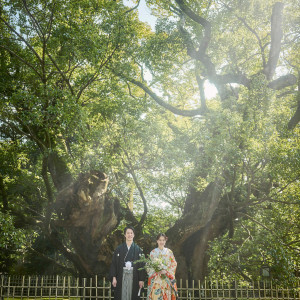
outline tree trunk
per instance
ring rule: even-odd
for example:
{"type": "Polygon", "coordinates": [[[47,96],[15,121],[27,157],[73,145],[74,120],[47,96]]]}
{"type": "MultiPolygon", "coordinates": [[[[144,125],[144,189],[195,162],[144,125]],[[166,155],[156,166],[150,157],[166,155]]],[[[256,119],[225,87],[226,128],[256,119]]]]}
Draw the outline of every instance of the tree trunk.
{"type": "Polygon", "coordinates": [[[221,196],[221,180],[217,180],[209,185],[202,193],[192,188],[187,198],[184,213],[181,219],[177,221],[173,227],[168,230],[167,235],[169,237],[168,244],[173,251],[178,264],[176,274],[177,278],[188,279],[203,280],[208,271],[207,265],[210,258],[206,252],[209,247],[209,242],[225,233],[230,227],[232,221],[232,217],[224,205],[226,205],[225,200],[221,196]]]}
{"type": "Polygon", "coordinates": [[[99,256],[100,250],[106,240],[107,235],[115,229],[119,222],[118,217],[120,208],[118,199],[111,199],[106,195],[107,190],[108,178],[104,173],[97,171],[92,171],[86,174],[81,174],[76,182],[70,185],[59,192],[54,207],[59,217],[59,221],[55,223],[67,231],[71,244],[75,251],[75,255],[71,258],[82,276],[92,276],[96,274],[100,274],[104,275],[108,268],[107,262],[103,261],[99,256]]]}

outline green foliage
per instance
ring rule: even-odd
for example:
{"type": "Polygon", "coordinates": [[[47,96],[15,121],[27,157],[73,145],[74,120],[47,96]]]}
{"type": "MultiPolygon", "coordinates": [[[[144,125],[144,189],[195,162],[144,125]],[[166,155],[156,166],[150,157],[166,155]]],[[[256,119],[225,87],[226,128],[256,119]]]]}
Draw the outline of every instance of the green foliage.
{"type": "MultiPolygon", "coordinates": [[[[210,243],[210,276],[217,278],[232,277],[255,281],[261,278],[261,266],[265,264],[271,267],[272,278],[280,282],[292,283],[299,274],[299,157],[299,128],[287,132],[287,123],[294,113],[296,105],[295,85],[279,91],[272,90],[262,68],[268,57],[270,38],[270,20],[274,1],[185,1],[194,12],[212,23],[211,39],[206,54],[215,66],[216,75],[232,74],[245,75],[249,79],[248,86],[235,83],[224,85],[229,96],[221,101],[220,94],[206,101],[207,113],[188,118],[173,114],[161,107],[139,88],[126,79],[133,78],[146,84],[170,105],[186,110],[199,108],[201,99],[195,73],[203,82],[216,80],[206,68],[203,61],[190,58],[179,24],[183,26],[194,48],[198,49],[205,33],[203,27],[187,17],[180,19],[175,1],[146,1],[158,18],[155,32],[138,20],[136,11],[131,12],[119,1],[71,1],[57,2],[40,0],[30,1],[2,1],[0,32],[0,60],[0,166],[4,185],[0,194],[3,212],[6,200],[9,208],[6,214],[1,213],[1,247],[6,251],[0,262],[9,268],[21,254],[33,264],[27,265],[27,272],[36,272],[33,262],[44,272],[60,272],[61,268],[51,264],[50,270],[42,267],[44,260],[28,252],[31,246],[58,262],[69,266],[65,258],[44,239],[40,226],[57,191],[48,171],[45,176],[43,164],[51,153],[56,153],[74,179],[80,174],[94,169],[106,172],[110,177],[109,194],[121,201],[122,211],[120,228],[128,221],[126,212],[133,203],[132,212],[137,221],[141,220],[144,210],[143,200],[134,178],[135,176],[147,202],[148,213],[142,229],[145,236],[152,237],[159,231],[167,231],[185,212],[185,201],[191,188],[202,191],[219,176],[225,181],[221,197],[226,200],[222,212],[232,218],[232,228],[210,243]],[[26,243],[25,236],[28,230],[32,236],[30,243],[26,243]],[[13,253],[13,261],[5,261],[13,253]],[[38,231],[39,236],[32,246],[38,231]]],[[[295,73],[299,45],[297,16],[292,2],[287,0],[284,17],[284,41],[278,63],[277,77],[286,72],[295,73]]],[[[60,227],[62,240],[72,249],[64,230],[60,227]]],[[[58,216],[54,213],[51,220],[56,221],[58,216]]]]}
{"type": "Polygon", "coordinates": [[[2,272],[7,272],[12,271],[12,265],[18,261],[24,254],[26,250],[26,246],[28,243],[28,236],[26,230],[19,228],[15,228],[13,217],[9,215],[0,212],[0,254],[1,252],[0,259],[0,265],[2,272]]]}

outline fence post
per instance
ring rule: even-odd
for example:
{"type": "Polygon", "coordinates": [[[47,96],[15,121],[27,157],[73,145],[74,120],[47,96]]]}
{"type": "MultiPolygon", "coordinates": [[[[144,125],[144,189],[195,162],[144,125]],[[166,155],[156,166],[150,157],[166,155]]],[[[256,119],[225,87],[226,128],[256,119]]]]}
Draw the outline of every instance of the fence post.
{"type": "Polygon", "coordinates": [[[94,293],[93,288],[94,288],[93,283],[93,277],[90,277],[89,280],[89,299],[92,299],[94,297],[94,293]]]}
{"type": "Polygon", "coordinates": [[[31,276],[29,276],[28,279],[28,287],[27,294],[27,298],[29,298],[30,294],[31,280],[31,276]]]}
{"type": "MultiPolygon", "coordinates": [[[[14,286],[12,286],[12,292],[13,300],[16,294],[16,287],[14,286]]],[[[11,282],[10,281],[10,283],[11,283],[11,282]]],[[[21,286],[21,283],[20,284],[21,286]]],[[[8,297],[8,299],[9,299],[9,298],[8,297]]]]}
{"type": "Polygon", "coordinates": [[[189,285],[188,280],[186,280],[186,299],[189,300],[190,300],[190,296],[189,285]]]}
{"type": "Polygon", "coordinates": [[[237,300],[237,283],[235,279],[234,283],[234,287],[235,291],[234,289],[235,295],[234,296],[237,300]]]}
{"type": "Polygon", "coordinates": [[[37,292],[38,280],[38,276],[35,276],[35,280],[34,293],[34,298],[35,300],[37,296],[37,292]]]}
{"type": "Polygon", "coordinates": [[[0,299],[3,300],[4,299],[3,295],[3,291],[4,279],[4,275],[1,275],[1,284],[0,295],[0,299]]]}
{"type": "Polygon", "coordinates": [[[63,278],[62,292],[62,296],[64,299],[65,293],[65,275],[63,278]]]}
{"type": "Polygon", "coordinates": [[[4,275],[1,275],[1,283],[0,296],[0,300],[4,300],[3,292],[4,282],[4,275]]]}
{"type": "Polygon", "coordinates": [[[42,299],[43,296],[43,279],[44,279],[42,275],[41,280],[41,294],[40,295],[42,299]]]}
{"type": "Polygon", "coordinates": [[[85,299],[86,293],[86,278],[83,278],[83,299],[85,299]]]}
{"type": "Polygon", "coordinates": [[[78,283],[79,285],[79,278],[77,278],[76,281],[76,297],[80,296],[79,297],[81,296],[78,294],[79,290],[78,283]]]}
{"type": "MultiPolygon", "coordinates": [[[[95,299],[98,299],[98,277],[99,276],[95,275],[95,299]]],[[[104,300],[105,298],[105,293],[104,295],[104,300]]]]}
{"type": "Polygon", "coordinates": [[[195,299],[195,295],[194,288],[195,290],[194,280],[192,280],[192,299],[194,300],[195,299]]]}
{"type": "Polygon", "coordinates": [[[224,281],[222,278],[222,284],[221,282],[222,290],[222,298],[225,299],[225,294],[224,285],[224,281]]]}
{"type": "Polygon", "coordinates": [[[110,300],[111,300],[111,293],[112,291],[111,286],[110,284],[109,291],[109,295],[108,293],[109,299],[110,300]]]}
{"type": "Polygon", "coordinates": [[[21,293],[21,300],[23,299],[24,286],[25,282],[24,283],[25,279],[25,276],[22,276],[22,280],[21,293]]]}
{"type": "Polygon", "coordinates": [[[55,300],[57,300],[58,292],[57,294],[58,290],[58,283],[59,285],[58,274],[56,277],[55,292],[55,300]]]}
{"type": "Polygon", "coordinates": [[[46,276],[46,282],[47,282],[46,286],[48,287],[49,284],[47,283],[50,281],[50,285],[48,289],[48,294],[49,300],[51,299],[52,293],[52,287],[51,282],[52,284],[51,280],[52,282],[52,276],[46,276]],[[49,279],[50,277],[50,280],[49,279]]]}
{"type": "Polygon", "coordinates": [[[199,296],[199,300],[201,300],[201,283],[199,279],[198,282],[198,290],[199,296]]]}
{"type": "Polygon", "coordinates": [[[180,279],[180,299],[182,299],[182,279],[180,279]]]}
{"type": "Polygon", "coordinates": [[[71,283],[70,276],[68,276],[68,281],[67,285],[68,285],[67,289],[68,293],[68,297],[70,300],[71,293],[70,289],[71,287],[71,283]]]}

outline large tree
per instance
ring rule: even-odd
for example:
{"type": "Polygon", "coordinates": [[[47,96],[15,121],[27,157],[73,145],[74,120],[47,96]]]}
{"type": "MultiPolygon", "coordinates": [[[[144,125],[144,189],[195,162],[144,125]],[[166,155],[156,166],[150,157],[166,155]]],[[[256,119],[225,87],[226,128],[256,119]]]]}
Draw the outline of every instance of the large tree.
{"type": "Polygon", "coordinates": [[[13,161],[3,160],[2,165],[3,174],[1,178],[2,205],[3,211],[11,213],[23,219],[18,223],[36,225],[44,237],[71,262],[79,274],[86,276],[107,271],[98,262],[99,249],[110,232],[118,225],[119,201],[106,193],[108,181],[107,175],[103,173],[105,157],[98,153],[97,171],[93,170],[90,165],[85,166],[85,156],[92,146],[88,141],[98,138],[95,142],[106,143],[100,136],[91,136],[97,131],[102,131],[121,109],[108,94],[119,92],[113,88],[118,85],[108,70],[110,63],[126,58],[126,53],[143,32],[142,25],[128,11],[123,5],[115,3],[74,1],[67,2],[31,1],[1,1],[1,131],[4,151],[11,143],[24,158],[24,164],[16,170],[12,169],[13,161]],[[29,171],[21,173],[20,168],[29,171]],[[96,129],[90,128],[96,125],[96,129]]]}
{"type": "MultiPolygon", "coordinates": [[[[130,9],[116,1],[64,1],[2,1],[0,46],[1,62],[1,153],[8,153],[7,149],[12,149],[11,155],[2,161],[0,183],[3,212],[15,215],[15,226],[31,226],[68,260],[58,259],[50,261],[71,272],[78,272],[81,276],[106,275],[112,250],[121,239],[120,232],[115,230],[126,222],[136,226],[138,240],[147,252],[153,245],[150,236],[159,230],[167,230],[170,245],[178,261],[178,278],[201,278],[207,275],[210,256],[212,269],[217,265],[216,258],[207,252],[210,244],[221,253],[233,251],[228,244],[243,244],[254,226],[261,226],[270,232],[280,224],[280,218],[268,225],[268,216],[276,216],[288,205],[297,205],[299,173],[299,150],[297,146],[299,114],[299,93],[297,89],[297,47],[299,38],[294,5],[290,3],[247,1],[148,1],[149,5],[159,17],[154,33],[137,19],[136,7],[130,9]],[[206,100],[205,88],[208,81],[216,87],[217,96],[206,100]]],[[[292,235],[287,224],[277,236],[293,258],[297,256],[297,225],[294,221],[292,235]]],[[[228,269],[248,280],[258,275],[228,259],[228,269]]],[[[267,254],[269,263],[275,263],[277,255],[267,254]]],[[[275,238],[269,237],[265,252],[275,238]]],[[[33,244],[31,251],[43,256],[33,244]]],[[[257,266],[265,261],[257,259],[257,266]]]]}
{"type": "MultiPolygon", "coordinates": [[[[270,1],[262,3],[258,1],[186,1],[176,0],[172,2],[166,1],[150,2],[155,10],[166,16],[156,25],[156,32],[142,48],[140,65],[144,63],[152,76],[145,79],[138,74],[135,78],[123,72],[120,76],[140,88],[160,106],[178,116],[189,117],[189,126],[199,134],[189,138],[189,151],[193,150],[193,170],[189,175],[189,182],[182,215],[167,232],[170,237],[170,244],[180,262],[178,270],[179,277],[202,278],[208,273],[207,267],[209,242],[225,234],[232,238],[235,232],[247,220],[263,214],[264,207],[280,201],[283,190],[296,188],[299,180],[299,150],[297,146],[299,114],[299,83],[295,45],[299,45],[299,33],[294,12],[295,4],[270,1]],[[296,152],[288,154],[293,166],[283,179],[274,172],[275,162],[284,158],[276,153],[275,145],[285,143],[296,152]],[[217,89],[217,95],[214,100],[206,100],[204,84],[208,81],[217,89]]],[[[299,252],[297,238],[283,242],[287,245],[293,244],[294,258],[299,252]]],[[[186,138],[191,133],[176,126],[174,134],[186,138]]],[[[295,201],[281,201],[286,205],[298,205],[297,192],[290,195],[295,201]]],[[[234,268],[242,277],[249,279],[242,269],[234,268]]],[[[295,273],[300,266],[294,266],[295,273]]]]}

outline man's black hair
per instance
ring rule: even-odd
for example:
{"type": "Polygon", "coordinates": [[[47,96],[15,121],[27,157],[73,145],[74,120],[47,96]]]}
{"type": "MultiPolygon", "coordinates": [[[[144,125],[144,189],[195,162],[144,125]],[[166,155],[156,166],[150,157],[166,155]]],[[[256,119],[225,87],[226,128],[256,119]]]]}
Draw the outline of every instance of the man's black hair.
{"type": "Polygon", "coordinates": [[[124,235],[125,235],[127,230],[130,229],[134,232],[132,233],[135,233],[135,231],[133,227],[131,226],[126,226],[124,230],[124,235]]]}

